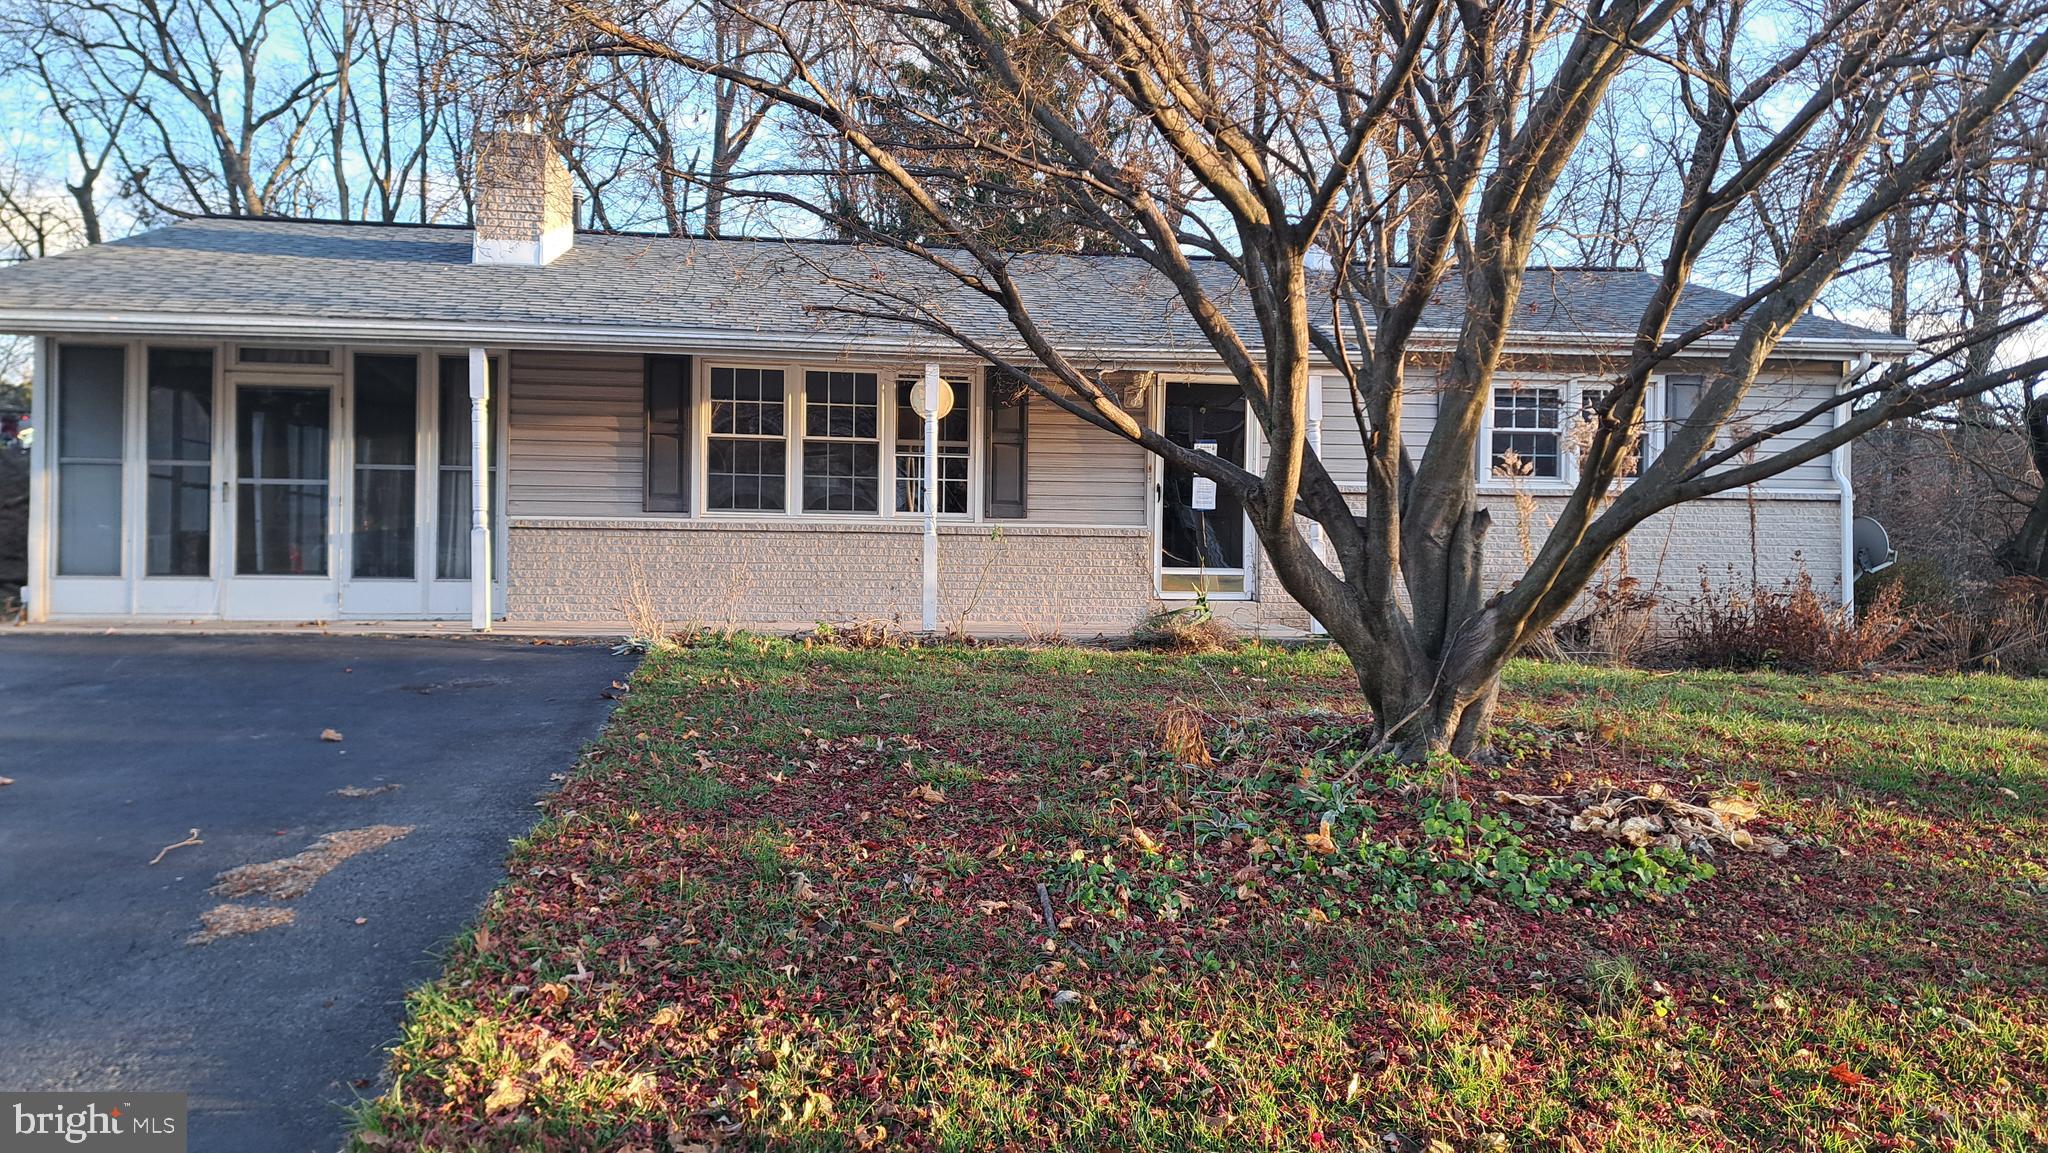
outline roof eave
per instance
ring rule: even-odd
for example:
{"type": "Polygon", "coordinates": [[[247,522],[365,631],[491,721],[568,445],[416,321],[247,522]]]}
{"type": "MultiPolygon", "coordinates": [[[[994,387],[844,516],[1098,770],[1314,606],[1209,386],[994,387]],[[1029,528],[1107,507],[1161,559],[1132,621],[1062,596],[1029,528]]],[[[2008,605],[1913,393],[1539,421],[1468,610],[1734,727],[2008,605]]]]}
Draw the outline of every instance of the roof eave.
{"type": "MultiPolygon", "coordinates": [[[[766,331],[698,326],[690,327],[428,321],[373,317],[341,318],[247,314],[0,308],[0,332],[42,336],[96,335],[201,337],[224,340],[314,340],[337,343],[616,349],[743,348],[769,344],[792,351],[884,354],[894,356],[956,358],[961,348],[941,338],[868,335],[796,330],[766,331]]],[[[1518,333],[1510,335],[1507,352],[1610,355],[1634,342],[1635,333],[1518,333]]],[[[1786,337],[1777,351],[1818,357],[1905,354],[1917,348],[1913,341],[1879,333],[1866,337],[1786,337]]],[[[1208,348],[1152,345],[1099,344],[1067,347],[1068,355],[1087,360],[1115,357],[1134,364],[1182,365],[1215,359],[1208,348]]],[[[1420,329],[1415,334],[1421,351],[1445,351],[1456,341],[1456,330],[1420,329]]],[[[1735,337],[1730,334],[1704,337],[1689,347],[1709,351],[1732,347],[1735,337]]],[[[1022,344],[997,351],[1023,353],[1022,344]]]]}

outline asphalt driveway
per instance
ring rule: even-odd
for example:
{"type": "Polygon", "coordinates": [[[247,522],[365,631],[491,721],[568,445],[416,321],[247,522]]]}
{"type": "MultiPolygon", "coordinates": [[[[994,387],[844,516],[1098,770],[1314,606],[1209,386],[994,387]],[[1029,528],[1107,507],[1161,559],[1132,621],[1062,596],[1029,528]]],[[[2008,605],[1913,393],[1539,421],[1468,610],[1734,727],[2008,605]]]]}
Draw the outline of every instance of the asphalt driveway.
{"type": "Polygon", "coordinates": [[[15,783],[0,787],[0,1089],[187,1091],[192,1150],[333,1153],[346,1118],[342,1109],[380,1075],[381,1048],[396,1036],[407,988],[436,974],[435,951],[464,926],[500,878],[508,843],[535,822],[534,802],[601,727],[613,703],[605,693],[632,665],[603,647],[476,640],[317,636],[74,636],[0,634],[0,774],[15,783]],[[412,826],[407,836],[342,862],[297,899],[243,902],[293,910],[292,923],[197,946],[186,942],[221,898],[206,891],[221,870],[296,855],[325,833],[377,825],[412,826]],[[153,856],[196,827],[201,842],[153,856]]]}

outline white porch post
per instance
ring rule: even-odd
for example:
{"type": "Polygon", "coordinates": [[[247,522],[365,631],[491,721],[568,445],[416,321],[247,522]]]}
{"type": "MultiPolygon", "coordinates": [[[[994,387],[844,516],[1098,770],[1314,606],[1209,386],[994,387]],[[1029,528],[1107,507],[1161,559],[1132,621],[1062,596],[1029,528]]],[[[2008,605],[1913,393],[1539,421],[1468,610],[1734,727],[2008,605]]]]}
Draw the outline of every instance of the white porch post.
{"type": "Polygon", "coordinates": [[[488,360],[484,348],[469,348],[469,394],[471,402],[471,435],[472,511],[470,585],[472,628],[479,631],[489,631],[492,623],[492,597],[490,496],[491,490],[489,467],[491,436],[488,360]]]}
{"type": "Polygon", "coordinates": [[[926,363],[924,373],[924,459],[922,483],[923,547],[922,624],[926,632],[936,631],[938,624],[937,494],[938,444],[938,412],[936,400],[941,386],[941,373],[939,363],[926,363]]]}
{"type": "Polygon", "coordinates": [[[54,371],[51,361],[51,340],[38,336],[33,341],[29,503],[27,533],[27,587],[24,591],[24,609],[27,620],[38,623],[48,619],[48,601],[53,558],[50,535],[50,501],[53,477],[51,472],[54,426],[51,420],[54,371]]]}
{"type": "MultiPolygon", "coordinates": [[[[1307,407],[1305,438],[1308,448],[1320,456],[1324,405],[1323,377],[1311,373],[1308,377],[1307,407]]],[[[1325,559],[1325,530],[1321,522],[1312,522],[1309,528],[1309,540],[1314,555],[1319,559],[1325,559]]],[[[1326,631],[1320,621],[1311,616],[1309,624],[1309,634],[1322,636],[1326,631]]]]}

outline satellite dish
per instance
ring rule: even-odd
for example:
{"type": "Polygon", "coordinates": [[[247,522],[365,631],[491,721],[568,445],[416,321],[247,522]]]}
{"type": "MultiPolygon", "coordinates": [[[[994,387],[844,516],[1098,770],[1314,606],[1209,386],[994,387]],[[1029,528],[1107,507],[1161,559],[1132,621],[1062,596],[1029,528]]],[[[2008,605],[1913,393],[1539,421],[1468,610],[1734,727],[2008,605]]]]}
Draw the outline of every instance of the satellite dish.
{"type": "Polygon", "coordinates": [[[1859,516],[1854,520],[1852,537],[1855,567],[1859,574],[1879,572],[1894,564],[1898,555],[1890,547],[1888,533],[1876,519],[1868,516],[1859,516]]]}

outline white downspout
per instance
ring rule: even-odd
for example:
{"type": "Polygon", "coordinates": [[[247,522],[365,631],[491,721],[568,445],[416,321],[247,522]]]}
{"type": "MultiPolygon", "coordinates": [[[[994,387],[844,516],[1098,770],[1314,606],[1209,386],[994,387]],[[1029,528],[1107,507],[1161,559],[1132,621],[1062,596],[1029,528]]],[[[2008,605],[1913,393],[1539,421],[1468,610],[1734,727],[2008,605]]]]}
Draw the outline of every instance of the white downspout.
{"type": "Polygon", "coordinates": [[[936,632],[938,623],[937,489],[936,476],[938,465],[938,399],[942,383],[940,365],[932,361],[924,366],[924,417],[923,421],[924,455],[922,486],[923,530],[922,555],[922,626],[926,633],[936,632]]]}
{"type": "MultiPolygon", "coordinates": [[[[1306,445],[1320,458],[1322,443],[1322,429],[1324,404],[1323,377],[1311,373],[1308,378],[1307,412],[1305,434],[1306,445]]],[[[1312,521],[1309,530],[1309,539],[1312,551],[1317,558],[1325,561],[1325,529],[1321,523],[1312,521]]],[[[1326,635],[1326,630],[1319,620],[1311,616],[1308,629],[1310,635],[1326,635]]]]}
{"type": "MultiPolygon", "coordinates": [[[[1855,513],[1853,483],[1849,444],[1845,443],[1831,452],[1831,465],[1839,494],[1840,572],[1841,597],[1845,611],[1853,617],[1855,610],[1855,553],[1853,540],[1855,513]]],[[[1865,351],[1854,362],[1848,362],[1841,387],[1845,392],[1870,366],[1874,357],[1865,351]]],[[[1845,402],[1835,408],[1835,425],[1839,428],[1850,419],[1849,405],[1845,402]]]]}
{"type": "Polygon", "coordinates": [[[473,347],[468,350],[471,411],[471,440],[472,506],[470,591],[472,628],[477,631],[489,631],[492,626],[492,597],[490,497],[490,454],[489,385],[488,362],[485,349],[473,347]]]}
{"type": "Polygon", "coordinates": [[[31,622],[48,621],[52,555],[50,535],[51,454],[54,426],[51,420],[53,379],[50,337],[35,337],[33,347],[32,372],[29,506],[27,533],[27,586],[24,590],[24,615],[31,622]]]}

